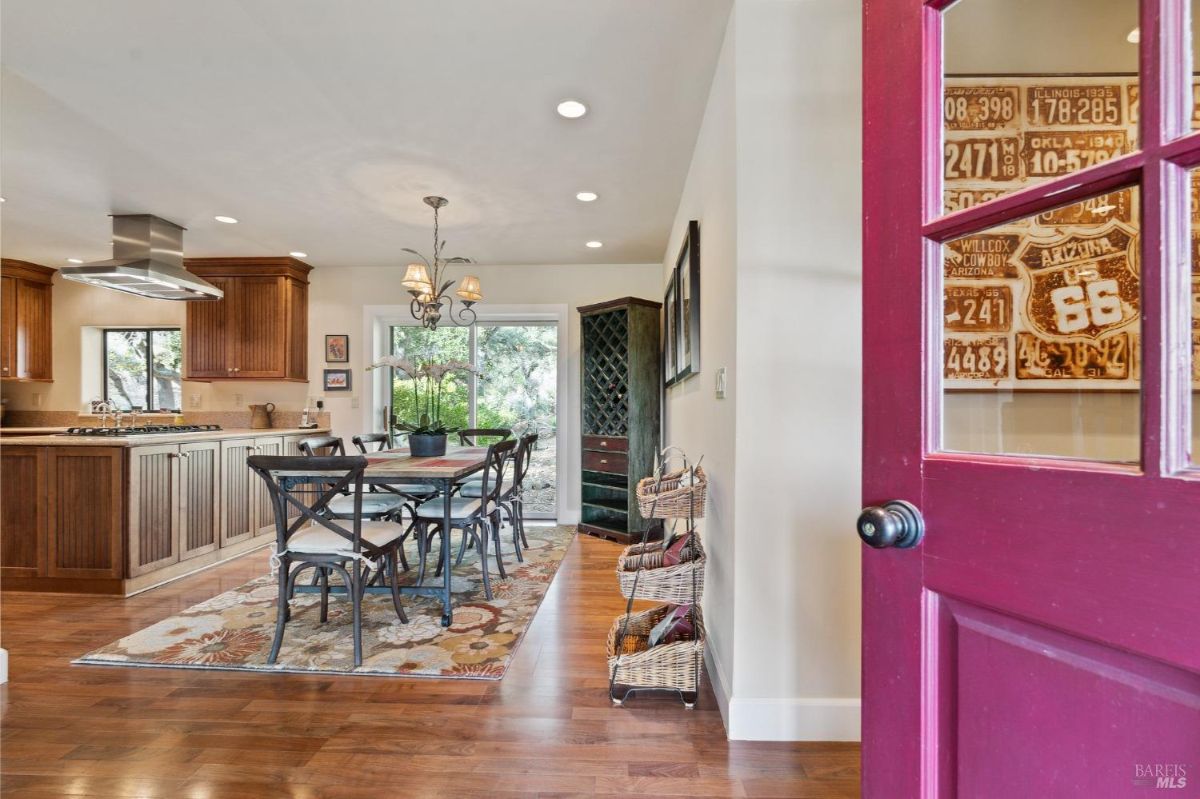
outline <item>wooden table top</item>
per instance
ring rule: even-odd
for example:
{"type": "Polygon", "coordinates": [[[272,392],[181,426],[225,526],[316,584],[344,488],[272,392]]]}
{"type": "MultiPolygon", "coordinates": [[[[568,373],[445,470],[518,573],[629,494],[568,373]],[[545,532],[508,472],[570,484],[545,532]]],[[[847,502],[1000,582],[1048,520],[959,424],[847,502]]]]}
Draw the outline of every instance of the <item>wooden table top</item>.
{"type": "Polygon", "coordinates": [[[407,447],[367,454],[368,466],[364,474],[365,479],[378,481],[384,478],[393,478],[398,480],[427,479],[456,479],[470,474],[482,468],[486,464],[487,447],[447,446],[446,455],[431,457],[413,457],[407,447]]]}

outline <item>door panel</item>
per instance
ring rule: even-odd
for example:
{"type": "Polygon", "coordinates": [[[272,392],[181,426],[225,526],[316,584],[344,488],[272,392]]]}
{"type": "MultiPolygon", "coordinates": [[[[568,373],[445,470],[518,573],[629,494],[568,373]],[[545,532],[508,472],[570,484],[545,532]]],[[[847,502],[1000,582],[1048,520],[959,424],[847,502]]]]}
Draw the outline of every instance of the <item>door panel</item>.
{"type": "Polygon", "coordinates": [[[4,508],[4,520],[0,527],[0,573],[14,577],[32,577],[45,576],[45,553],[47,518],[47,449],[43,447],[4,447],[0,454],[3,466],[0,470],[0,508],[4,508]]]}
{"type": "Polygon", "coordinates": [[[216,550],[219,542],[220,473],[220,441],[180,444],[179,516],[178,543],[179,556],[182,560],[216,550]]]}
{"type": "Polygon", "coordinates": [[[169,444],[156,446],[140,446],[129,449],[129,499],[130,503],[129,526],[129,575],[133,577],[179,561],[178,535],[179,523],[180,455],[178,445],[169,444]]]}
{"type": "MultiPolygon", "coordinates": [[[[244,462],[241,467],[250,475],[253,516],[252,525],[255,535],[275,534],[275,519],[268,490],[262,479],[250,471],[244,462]]],[[[253,451],[255,455],[278,456],[283,454],[285,440],[280,436],[263,436],[254,438],[253,451]]]]}
{"type": "Polygon", "coordinates": [[[237,378],[286,378],[287,355],[285,349],[288,338],[285,326],[288,318],[285,290],[285,277],[247,277],[238,278],[236,297],[236,309],[232,315],[232,331],[235,337],[232,362],[237,378]]]}
{"type": "Polygon", "coordinates": [[[222,300],[188,302],[186,310],[185,351],[187,376],[191,378],[223,378],[231,376],[228,343],[231,335],[227,327],[230,309],[236,301],[236,281],[227,278],[207,277],[207,281],[225,292],[222,300]]]}
{"type": "Polygon", "coordinates": [[[18,377],[33,380],[51,380],[53,376],[52,369],[52,285],[23,280],[17,280],[16,336],[17,368],[18,377]]]}
{"type": "Polygon", "coordinates": [[[253,490],[251,479],[255,479],[246,464],[246,459],[252,451],[254,439],[227,439],[221,442],[221,467],[220,546],[226,546],[250,538],[254,531],[253,490]]]}
{"type": "Polygon", "coordinates": [[[0,377],[7,378],[16,378],[16,367],[17,359],[16,355],[17,295],[17,279],[10,277],[0,277],[0,377]]]}
{"type": "Polygon", "coordinates": [[[69,446],[49,448],[47,457],[48,493],[50,500],[48,510],[46,576],[53,578],[121,578],[125,576],[122,541],[125,518],[125,476],[123,472],[124,451],[119,448],[69,446]]]}
{"type": "Polygon", "coordinates": [[[1195,771],[1185,784],[1159,785],[1156,777],[1193,769],[1200,736],[1200,529],[1191,518],[1200,507],[1200,474],[1187,469],[1191,379],[1188,169],[1200,164],[1200,136],[1185,137],[1190,89],[1181,22],[1187,19],[1187,0],[1143,0],[1139,44],[1128,44],[1139,78],[1121,85],[1122,92],[1094,88],[1109,77],[1043,74],[1008,93],[1025,123],[1034,109],[1035,86],[1056,85],[1051,94],[1077,99],[1117,99],[1126,136],[1120,151],[1077,165],[1074,143],[1092,122],[1070,117],[1056,132],[980,126],[981,100],[1004,82],[970,78],[989,90],[968,94],[965,118],[978,129],[947,129],[950,67],[942,61],[944,39],[956,22],[986,11],[967,44],[945,41],[946,57],[1103,58],[1130,28],[1130,3],[1079,4],[1087,24],[1038,23],[1047,14],[1061,13],[1068,3],[867,0],[864,5],[864,504],[911,500],[924,514],[924,538],[911,549],[863,549],[863,795],[866,797],[1128,797],[1142,787],[1183,787],[1175,795],[1198,795],[1195,771]],[[948,370],[950,347],[991,336],[1005,339],[1010,366],[1022,360],[1016,349],[1021,328],[965,329],[970,298],[973,311],[1010,289],[1012,318],[1037,318],[1030,304],[1044,287],[1069,289],[1068,306],[1042,315],[1052,345],[1026,352],[1034,368],[1068,367],[1069,395],[1057,400],[1021,387],[1015,371],[985,377],[948,370]],[[993,175],[953,187],[945,146],[967,134],[985,140],[1011,135],[1023,179],[996,191],[993,175]],[[1123,251],[1138,289],[1118,296],[1119,303],[1092,302],[1087,283],[1102,277],[1111,253],[1100,238],[1122,224],[1135,237],[1123,251]],[[1098,343],[1127,332],[1140,338],[1127,385],[1116,389],[1095,369],[1098,343]],[[1022,157],[1063,147],[1072,164],[1032,175],[1022,157]],[[945,205],[950,191],[975,192],[969,202],[945,205]],[[1106,328],[1106,308],[1129,328],[1106,328]],[[1053,286],[1037,284],[1048,272],[1058,272],[1053,286]]]}

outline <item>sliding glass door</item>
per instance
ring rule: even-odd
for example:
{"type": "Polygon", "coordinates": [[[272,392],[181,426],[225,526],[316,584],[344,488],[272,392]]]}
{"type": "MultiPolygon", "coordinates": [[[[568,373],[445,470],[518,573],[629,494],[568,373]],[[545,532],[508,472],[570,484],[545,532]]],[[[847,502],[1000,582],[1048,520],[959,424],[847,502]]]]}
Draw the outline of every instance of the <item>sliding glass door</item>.
{"type": "MultiPolygon", "coordinates": [[[[558,330],[554,323],[522,322],[481,322],[472,327],[440,328],[432,332],[419,327],[397,326],[391,327],[391,351],[418,363],[458,361],[472,363],[478,370],[477,374],[458,373],[448,377],[443,385],[441,405],[443,422],[454,427],[511,428],[516,436],[535,431],[539,437],[525,482],[525,511],[528,518],[554,518],[557,511],[557,473],[556,469],[558,330]]],[[[403,421],[419,418],[410,381],[392,375],[391,417],[403,421]]]]}

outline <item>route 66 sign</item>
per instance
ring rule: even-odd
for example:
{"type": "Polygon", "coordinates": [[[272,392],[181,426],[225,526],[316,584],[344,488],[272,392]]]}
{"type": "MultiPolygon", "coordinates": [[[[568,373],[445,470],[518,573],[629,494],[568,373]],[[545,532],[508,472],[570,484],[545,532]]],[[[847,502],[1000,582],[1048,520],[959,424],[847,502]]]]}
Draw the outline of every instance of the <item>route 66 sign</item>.
{"type": "Polygon", "coordinates": [[[1101,227],[1087,229],[1075,228],[1049,238],[1039,237],[1026,239],[1014,255],[1021,267],[1026,284],[1026,325],[1052,339],[1086,337],[1094,339],[1137,320],[1140,315],[1137,234],[1132,228],[1120,222],[1114,221],[1101,227]]]}

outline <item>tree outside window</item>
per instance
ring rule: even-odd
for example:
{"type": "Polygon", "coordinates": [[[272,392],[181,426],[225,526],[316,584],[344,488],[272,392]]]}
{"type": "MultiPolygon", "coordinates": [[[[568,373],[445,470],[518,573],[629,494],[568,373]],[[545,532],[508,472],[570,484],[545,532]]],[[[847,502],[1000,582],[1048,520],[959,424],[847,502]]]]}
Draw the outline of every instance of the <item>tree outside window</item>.
{"type": "Polygon", "coordinates": [[[104,364],[105,384],[104,399],[124,411],[137,407],[147,411],[180,409],[182,398],[181,372],[182,358],[181,330],[177,329],[106,329],[104,333],[104,364]]]}

